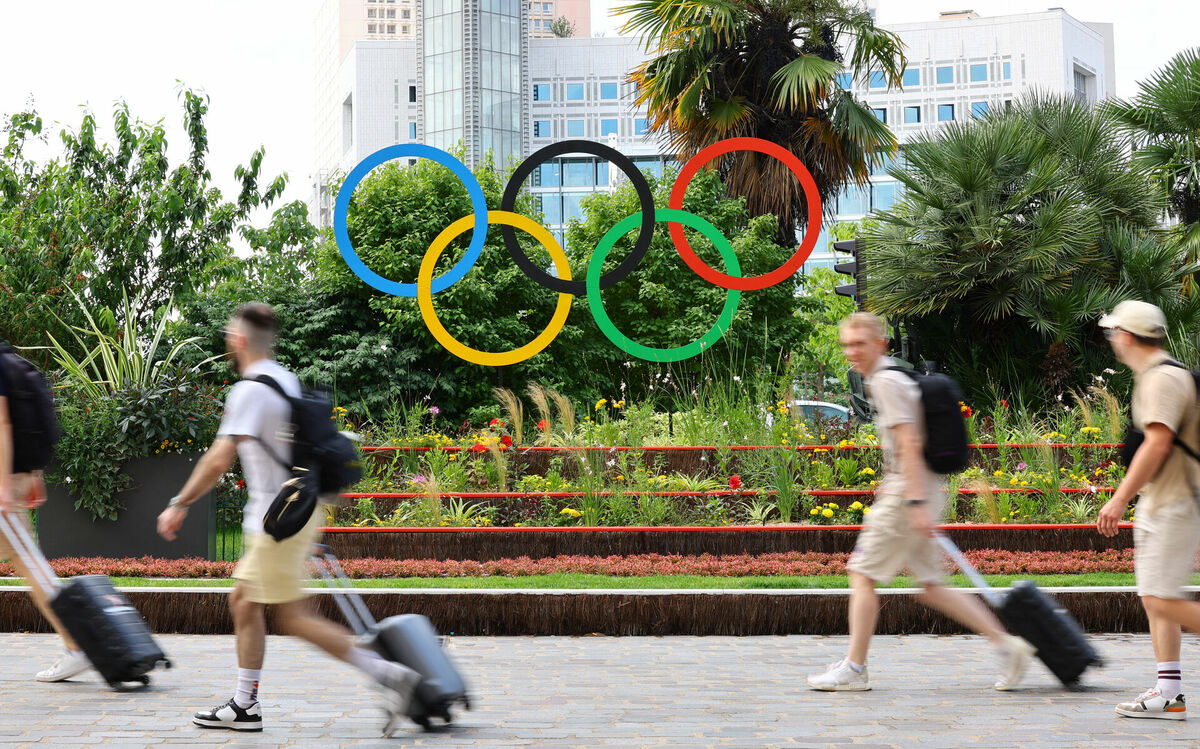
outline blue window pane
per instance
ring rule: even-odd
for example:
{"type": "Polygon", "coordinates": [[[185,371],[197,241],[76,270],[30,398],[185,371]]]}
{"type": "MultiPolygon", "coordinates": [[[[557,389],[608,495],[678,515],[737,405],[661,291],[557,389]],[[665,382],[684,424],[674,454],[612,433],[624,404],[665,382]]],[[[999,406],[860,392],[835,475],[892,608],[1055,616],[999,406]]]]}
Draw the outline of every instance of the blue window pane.
{"type": "Polygon", "coordinates": [[[878,88],[885,88],[887,84],[884,74],[881,72],[872,72],[870,75],[869,87],[873,89],[878,88]]]}
{"type": "Polygon", "coordinates": [[[873,167],[871,173],[874,176],[884,175],[887,173],[887,169],[894,163],[895,158],[885,153],[882,153],[880,162],[873,167]]]}
{"type": "Polygon", "coordinates": [[[588,193],[563,194],[563,224],[573,219],[577,219],[582,220],[584,216],[581,201],[588,193]]]}
{"type": "Polygon", "coordinates": [[[609,166],[608,162],[601,161],[596,164],[597,171],[596,184],[602,186],[608,185],[609,181],[609,174],[608,170],[609,166]]]}
{"type": "Polygon", "coordinates": [[[536,174],[534,184],[538,186],[561,186],[561,165],[557,162],[548,162],[540,165],[536,174]]]}
{"type": "Polygon", "coordinates": [[[567,120],[567,135],[570,137],[582,137],[584,134],[584,120],[567,120]]]}
{"type": "Polygon", "coordinates": [[[864,190],[854,185],[849,185],[838,198],[838,215],[862,215],[868,213],[867,196],[864,190]]]}
{"type": "Polygon", "coordinates": [[[955,119],[954,114],[954,104],[942,104],[938,106],[938,121],[951,121],[955,119]]]}
{"type": "Polygon", "coordinates": [[[922,109],[918,106],[906,106],[904,109],[904,123],[918,123],[921,121],[920,114],[922,109]]]}
{"type": "Polygon", "coordinates": [[[851,73],[839,73],[836,77],[836,81],[839,88],[843,90],[851,90],[853,83],[853,79],[851,73]]]}
{"type": "Polygon", "coordinates": [[[977,118],[987,115],[989,108],[987,102],[974,102],[972,105],[972,116],[977,118]]]}
{"type": "Polygon", "coordinates": [[[562,196],[557,193],[550,193],[541,195],[541,205],[545,220],[549,224],[562,224],[562,196]]]}
{"type": "Polygon", "coordinates": [[[600,99],[618,99],[618,83],[600,83],[600,99]]]}
{"type": "Polygon", "coordinates": [[[913,69],[909,68],[904,71],[903,78],[903,84],[905,87],[918,86],[920,85],[920,73],[919,69],[913,69]]]}
{"type": "Polygon", "coordinates": [[[417,136],[417,127],[415,122],[411,122],[413,123],[409,123],[409,136],[410,140],[415,140],[417,136]]]}
{"type": "Polygon", "coordinates": [[[661,178],[663,173],[663,167],[662,163],[658,158],[652,157],[644,158],[634,158],[633,163],[643,173],[652,175],[657,178],[661,178]]]}
{"type": "Polygon", "coordinates": [[[938,84],[954,83],[953,66],[945,66],[936,68],[936,79],[938,84]]]}
{"type": "Polygon", "coordinates": [[[898,183],[890,181],[872,185],[872,208],[876,211],[888,210],[893,206],[897,199],[898,183]]]}
{"type": "Polygon", "coordinates": [[[582,100],[584,97],[584,86],[581,82],[574,84],[567,84],[566,88],[567,100],[582,100]]]}
{"type": "Polygon", "coordinates": [[[1002,68],[1003,66],[1003,79],[1007,80],[1011,79],[1011,62],[1004,62],[1002,68]]]}
{"type": "Polygon", "coordinates": [[[535,101],[549,101],[551,97],[550,94],[550,84],[535,84],[533,88],[533,97],[535,101]]]}
{"type": "Polygon", "coordinates": [[[614,119],[603,119],[601,122],[601,135],[605,136],[618,133],[618,120],[614,119]]]}
{"type": "Polygon", "coordinates": [[[872,113],[882,122],[887,123],[887,113],[885,108],[873,108],[872,113]]]}
{"type": "Polygon", "coordinates": [[[564,176],[564,186],[584,186],[589,187],[594,186],[594,163],[590,160],[573,160],[565,163],[564,176]]]}
{"type": "Polygon", "coordinates": [[[634,131],[636,135],[642,135],[647,133],[649,127],[647,118],[637,118],[634,122],[634,131]]]}
{"type": "Polygon", "coordinates": [[[551,121],[545,120],[536,120],[534,123],[534,137],[551,137],[552,130],[551,127],[551,121]]]}
{"type": "Polygon", "coordinates": [[[987,64],[972,64],[970,67],[970,78],[971,82],[980,82],[988,80],[987,64]]]}

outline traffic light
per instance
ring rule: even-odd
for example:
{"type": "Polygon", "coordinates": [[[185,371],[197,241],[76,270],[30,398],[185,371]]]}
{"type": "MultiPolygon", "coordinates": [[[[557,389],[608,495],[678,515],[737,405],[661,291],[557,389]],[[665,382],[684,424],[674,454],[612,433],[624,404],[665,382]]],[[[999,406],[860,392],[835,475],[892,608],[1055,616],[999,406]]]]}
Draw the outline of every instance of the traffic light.
{"type": "Polygon", "coordinates": [[[862,246],[860,240],[856,239],[836,241],[832,244],[836,252],[853,255],[854,260],[835,264],[833,268],[836,272],[849,275],[854,279],[854,283],[836,287],[834,292],[840,295],[847,296],[855,300],[860,310],[865,309],[865,289],[861,288],[862,271],[863,269],[861,253],[862,246]]]}

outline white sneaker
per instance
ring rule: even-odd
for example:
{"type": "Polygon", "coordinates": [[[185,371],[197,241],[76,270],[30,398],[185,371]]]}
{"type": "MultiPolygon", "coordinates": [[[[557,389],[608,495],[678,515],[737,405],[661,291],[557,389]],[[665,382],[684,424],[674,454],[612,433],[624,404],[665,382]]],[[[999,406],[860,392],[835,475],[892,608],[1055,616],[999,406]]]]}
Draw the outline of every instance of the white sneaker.
{"type": "Polygon", "coordinates": [[[830,665],[824,673],[810,675],[806,678],[808,686],[815,690],[826,691],[867,691],[871,689],[869,683],[867,669],[865,664],[861,673],[855,671],[850,665],[848,658],[830,665]]]}
{"type": "Polygon", "coordinates": [[[67,650],[52,667],[36,673],[35,680],[42,682],[57,682],[66,680],[78,675],[91,668],[90,662],[82,651],[75,651],[67,650]]]}
{"type": "Polygon", "coordinates": [[[1122,716],[1137,718],[1148,718],[1172,720],[1186,720],[1186,707],[1184,695],[1180,694],[1174,700],[1168,700],[1159,693],[1157,689],[1149,689],[1132,702],[1120,703],[1116,706],[1115,711],[1122,716]]]}
{"type": "Polygon", "coordinates": [[[1003,655],[1002,674],[993,687],[1000,691],[1008,691],[1013,689],[1018,685],[1036,652],[1036,647],[1022,638],[1010,634],[1003,655]]]}

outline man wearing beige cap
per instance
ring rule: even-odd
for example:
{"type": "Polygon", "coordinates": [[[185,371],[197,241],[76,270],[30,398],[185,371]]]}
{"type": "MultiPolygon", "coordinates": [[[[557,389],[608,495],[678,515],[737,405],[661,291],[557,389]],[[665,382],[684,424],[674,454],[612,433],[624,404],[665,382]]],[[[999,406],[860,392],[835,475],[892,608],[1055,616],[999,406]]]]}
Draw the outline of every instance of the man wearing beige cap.
{"type": "Polygon", "coordinates": [[[1144,434],[1144,441],[1136,448],[1125,477],[1098,515],[1098,530],[1106,536],[1113,536],[1132,499],[1139,495],[1134,532],[1136,585],[1147,615],[1158,668],[1157,684],[1132,701],[1116,705],[1116,713],[1127,717],[1183,720],[1187,718],[1180,671],[1181,626],[1200,632],[1200,603],[1190,599],[1183,588],[1189,582],[1200,538],[1200,496],[1200,461],[1195,456],[1200,440],[1200,409],[1193,377],[1185,367],[1173,360],[1162,346],[1168,330],[1163,312],[1155,305],[1133,300],[1120,303],[1099,321],[1118,359],[1134,372],[1135,381],[1132,398],[1132,426],[1144,434]]]}

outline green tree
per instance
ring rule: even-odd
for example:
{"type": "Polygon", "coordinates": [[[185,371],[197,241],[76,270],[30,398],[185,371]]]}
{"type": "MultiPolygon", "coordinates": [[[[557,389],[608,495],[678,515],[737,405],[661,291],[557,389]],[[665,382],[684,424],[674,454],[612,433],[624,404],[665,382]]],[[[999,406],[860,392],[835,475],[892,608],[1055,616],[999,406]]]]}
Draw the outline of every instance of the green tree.
{"type": "Polygon", "coordinates": [[[576,32],[576,27],[565,17],[558,17],[553,20],[551,24],[550,30],[554,37],[559,38],[569,38],[574,36],[576,32]]]}
{"type": "Polygon", "coordinates": [[[1084,383],[1082,375],[1101,368],[1111,357],[1094,326],[1095,316],[1121,299],[1136,295],[1161,305],[1179,320],[1195,315],[1179,296],[1181,280],[1196,269],[1170,261],[1153,229],[1162,205],[1143,171],[1129,164],[1126,139],[1109,118],[1084,103],[1066,97],[1030,96],[1018,101],[1011,110],[967,124],[955,124],[905,147],[905,164],[889,170],[904,186],[904,198],[865,231],[867,304],[875,311],[910,320],[928,358],[939,360],[977,396],[994,383],[1031,401],[1084,383]]]}
{"type": "Polygon", "coordinates": [[[800,350],[800,365],[804,371],[812,375],[815,400],[825,400],[825,379],[832,374],[844,375],[847,364],[840,348],[838,327],[841,321],[856,310],[856,305],[851,299],[834,293],[834,288],[844,282],[845,278],[827,268],[818,268],[808,273],[805,283],[805,293],[813,302],[811,310],[806,311],[813,325],[800,350]]]}
{"type": "MultiPolygon", "coordinates": [[[[637,87],[636,104],[647,107],[653,131],[666,135],[670,148],[684,160],[719,140],[742,135],[777,143],[799,157],[814,177],[823,205],[832,206],[835,196],[851,181],[865,186],[873,166],[896,149],[896,139],[887,126],[836,82],[843,68],[860,79],[880,75],[889,87],[899,87],[906,62],[899,36],[876,27],[870,15],[857,6],[835,0],[639,0],[616,9],[629,18],[623,30],[646,36],[647,50],[656,56],[636,68],[629,78],[637,87]],[[842,46],[849,48],[849,60],[843,60],[842,46]]],[[[778,243],[786,247],[807,221],[807,204],[800,183],[778,159],[753,152],[737,152],[715,161],[731,195],[744,197],[751,215],[771,214],[779,218],[778,243]]]]}

